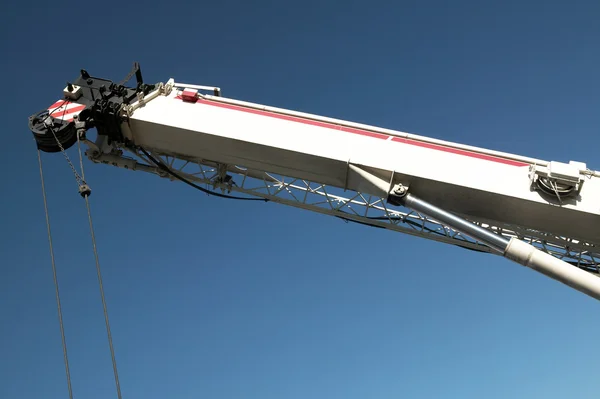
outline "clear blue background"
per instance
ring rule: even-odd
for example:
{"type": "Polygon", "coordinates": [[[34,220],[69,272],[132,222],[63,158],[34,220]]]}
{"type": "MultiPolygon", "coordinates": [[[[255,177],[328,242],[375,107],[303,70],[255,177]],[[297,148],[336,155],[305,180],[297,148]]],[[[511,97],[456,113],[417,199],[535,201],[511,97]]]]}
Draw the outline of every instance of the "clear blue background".
{"type": "MultiPolygon", "coordinates": [[[[597,398],[599,303],[550,279],[499,258],[381,230],[344,223],[336,219],[274,204],[227,201],[203,195],[185,185],[134,172],[87,163],[87,178],[93,189],[91,200],[122,389],[124,398],[300,399],[311,398],[597,398]]],[[[26,117],[57,100],[66,81],[76,78],[81,67],[100,77],[120,80],[138,60],[148,81],[176,80],[222,87],[225,96],[388,127],[443,139],[551,160],[581,160],[597,170],[600,121],[600,3],[596,1],[363,1],[283,2],[269,1],[123,2],[8,2],[2,6],[0,32],[2,91],[2,205],[0,212],[0,399],[67,398],[67,393],[35,149],[26,117]]],[[[43,154],[75,398],[116,398],[84,203],[63,157],[43,154]]]]}

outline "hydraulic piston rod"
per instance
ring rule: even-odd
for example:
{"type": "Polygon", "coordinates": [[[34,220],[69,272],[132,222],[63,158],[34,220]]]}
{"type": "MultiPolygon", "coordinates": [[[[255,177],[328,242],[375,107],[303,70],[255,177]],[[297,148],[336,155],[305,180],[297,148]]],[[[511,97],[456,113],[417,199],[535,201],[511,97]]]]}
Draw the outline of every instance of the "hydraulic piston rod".
{"type": "Polygon", "coordinates": [[[394,202],[398,202],[406,207],[423,214],[493,248],[506,258],[543,274],[594,298],[600,301],[600,279],[588,272],[573,266],[516,238],[508,239],[494,233],[420,199],[409,193],[402,196],[394,198],[394,202]]]}
{"type": "Polygon", "coordinates": [[[509,240],[486,229],[480,227],[466,220],[456,216],[448,212],[434,206],[408,193],[404,198],[404,206],[414,210],[432,218],[439,222],[447,225],[458,231],[487,245],[499,252],[504,253],[509,244],[509,240]]]}

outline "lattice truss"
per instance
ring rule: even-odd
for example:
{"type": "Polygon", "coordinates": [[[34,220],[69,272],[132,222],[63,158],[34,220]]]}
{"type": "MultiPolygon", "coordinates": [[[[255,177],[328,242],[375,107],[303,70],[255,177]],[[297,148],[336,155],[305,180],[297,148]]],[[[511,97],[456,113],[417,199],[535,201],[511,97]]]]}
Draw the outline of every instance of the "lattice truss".
{"type": "MultiPolygon", "coordinates": [[[[147,150],[154,159],[161,162],[177,175],[208,190],[224,193],[236,192],[236,196],[252,198],[262,198],[266,200],[340,218],[347,222],[354,222],[404,233],[487,253],[495,253],[489,247],[426,216],[406,208],[391,206],[384,199],[304,180],[244,168],[240,166],[219,164],[205,160],[184,159],[147,150]]],[[[507,238],[516,237],[535,246],[539,249],[580,268],[596,274],[600,274],[600,251],[592,245],[568,238],[526,229],[516,226],[496,226],[471,220],[473,223],[502,235],[507,238]]],[[[160,168],[150,159],[141,152],[125,150],[129,156],[124,156],[122,150],[118,150],[109,155],[88,157],[94,162],[110,164],[119,167],[149,172],[165,178],[176,180],[172,174],[160,168]]]]}

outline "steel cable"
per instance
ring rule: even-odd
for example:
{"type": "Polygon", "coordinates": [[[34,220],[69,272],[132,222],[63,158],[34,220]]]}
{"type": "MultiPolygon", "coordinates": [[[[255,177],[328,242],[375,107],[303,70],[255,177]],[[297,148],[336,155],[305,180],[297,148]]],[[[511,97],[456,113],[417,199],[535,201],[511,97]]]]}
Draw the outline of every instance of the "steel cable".
{"type": "Polygon", "coordinates": [[[67,350],[62,313],[59,288],[54,254],[49,214],[43,173],[43,169],[40,150],[38,148],[37,152],[38,156],[39,168],[43,198],[46,220],[47,230],[49,243],[51,262],[53,274],[58,312],[59,321],[64,359],[67,381],[68,390],[70,399],[73,399],[72,387],[69,367],[67,350]]]}
{"type": "MultiPolygon", "coordinates": [[[[89,191],[83,195],[86,205],[90,230],[93,249],[99,286],[105,321],[111,357],[117,393],[118,399],[122,399],[119,379],[114,348],[113,343],[109,320],[102,279],[101,270],[97,248],[91,212],[89,200],[89,191]]],[[[85,176],[83,164],[83,159],[79,137],[79,133],[77,139],[81,173],[82,180],[85,182],[85,176]]]]}

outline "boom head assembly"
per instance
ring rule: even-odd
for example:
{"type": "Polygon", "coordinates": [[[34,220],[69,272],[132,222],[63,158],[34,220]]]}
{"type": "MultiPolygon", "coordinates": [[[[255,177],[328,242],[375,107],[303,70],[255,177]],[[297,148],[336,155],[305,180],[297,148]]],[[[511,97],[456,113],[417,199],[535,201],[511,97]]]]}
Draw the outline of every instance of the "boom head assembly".
{"type": "Polygon", "coordinates": [[[96,128],[99,135],[106,136],[109,141],[124,142],[121,127],[123,120],[123,107],[142,98],[157,87],[156,85],[143,83],[140,66],[136,63],[132,72],[123,82],[116,84],[109,80],[90,76],[86,70],[81,70],[80,74],[73,82],[69,82],[63,90],[63,98],[55,102],[47,108],[29,117],[29,127],[33,134],[39,149],[44,152],[53,153],[68,149],[77,142],[78,132],[96,128]],[[135,74],[137,83],[134,88],[123,86],[133,73],[135,74]]]}

